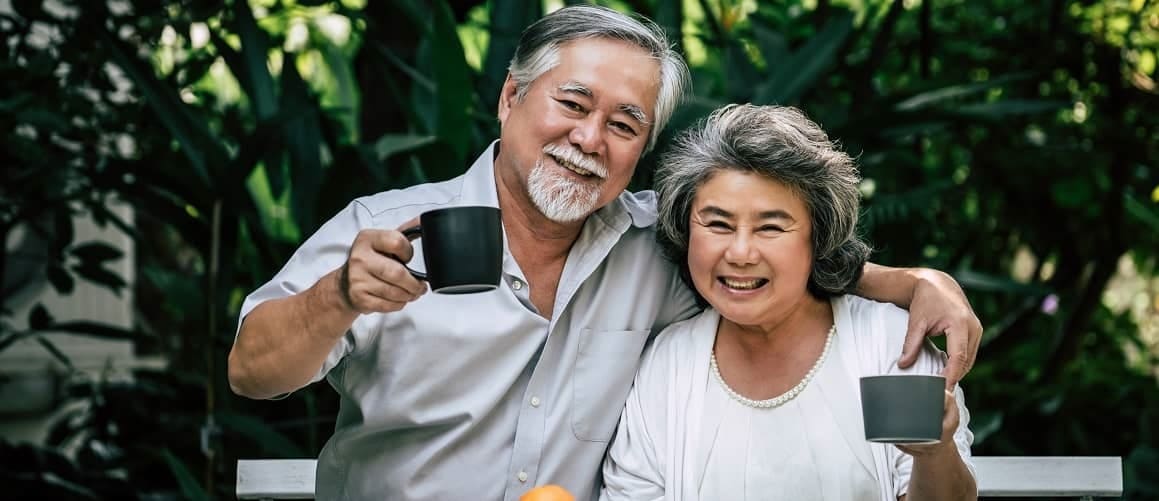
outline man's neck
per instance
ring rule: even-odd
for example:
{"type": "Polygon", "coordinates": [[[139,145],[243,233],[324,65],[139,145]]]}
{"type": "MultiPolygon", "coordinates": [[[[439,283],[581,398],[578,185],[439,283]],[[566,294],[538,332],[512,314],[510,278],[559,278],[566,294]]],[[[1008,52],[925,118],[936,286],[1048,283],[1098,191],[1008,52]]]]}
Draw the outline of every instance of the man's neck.
{"type": "Polygon", "coordinates": [[[522,267],[536,263],[551,262],[565,258],[582,230],[585,220],[568,223],[560,223],[547,218],[529,199],[518,187],[513,187],[511,181],[503,178],[504,174],[501,169],[497,169],[495,175],[498,200],[509,248],[522,267]],[[525,260],[532,261],[525,264],[525,260]]]}
{"type": "Polygon", "coordinates": [[[582,230],[584,221],[567,224],[552,221],[543,215],[525,195],[521,186],[504,182],[498,169],[496,175],[497,194],[509,250],[530,286],[530,298],[539,314],[548,319],[552,319],[558,284],[570,250],[582,230]]]}

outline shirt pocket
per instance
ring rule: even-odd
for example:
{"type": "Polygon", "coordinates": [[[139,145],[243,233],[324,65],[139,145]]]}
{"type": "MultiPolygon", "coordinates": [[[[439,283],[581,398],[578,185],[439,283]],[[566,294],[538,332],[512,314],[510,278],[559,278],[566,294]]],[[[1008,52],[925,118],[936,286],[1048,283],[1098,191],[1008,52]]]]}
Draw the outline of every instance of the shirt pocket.
{"type": "Polygon", "coordinates": [[[640,358],[650,330],[602,330],[583,329],[572,377],[573,404],[572,409],[572,428],[577,439],[582,441],[609,442],[615,430],[639,364],[640,358]]]}

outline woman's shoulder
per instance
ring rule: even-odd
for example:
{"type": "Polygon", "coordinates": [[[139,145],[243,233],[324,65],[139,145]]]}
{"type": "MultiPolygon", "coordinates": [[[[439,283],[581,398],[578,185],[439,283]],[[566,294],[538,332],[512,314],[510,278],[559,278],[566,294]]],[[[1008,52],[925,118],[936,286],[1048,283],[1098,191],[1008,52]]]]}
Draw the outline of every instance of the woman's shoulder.
{"type": "Polygon", "coordinates": [[[945,356],[928,338],[924,342],[916,364],[908,369],[897,369],[896,361],[904,345],[908,327],[909,315],[908,311],[890,303],[883,303],[860,297],[846,295],[834,301],[838,315],[845,315],[853,332],[858,338],[859,350],[868,349],[868,353],[874,353],[881,370],[887,373],[899,372],[936,373],[944,366],[945,356]]]}
{"type": "Polygon", "coordinates": [[[719,320],[719,315],[713,308],[707,308],[691,318],[670,324],[659,333],[645,352],[641,371],[655,369],[656,364],[667,365],[667,360],[679,360],[707,347],[711,347],[719,320]]]}
{"type": "Polygon", "coordinates": [[[893,304],[880,302],[854,295],[846,295],[837,298],[834,302],[839,315],[843,313],[848,316],[850,321],[862,326],[872,327],[879,334],[883,334],[892,338],[900,335],[900,339],[904,339],[909,317],[908,311],[893,304]]]}

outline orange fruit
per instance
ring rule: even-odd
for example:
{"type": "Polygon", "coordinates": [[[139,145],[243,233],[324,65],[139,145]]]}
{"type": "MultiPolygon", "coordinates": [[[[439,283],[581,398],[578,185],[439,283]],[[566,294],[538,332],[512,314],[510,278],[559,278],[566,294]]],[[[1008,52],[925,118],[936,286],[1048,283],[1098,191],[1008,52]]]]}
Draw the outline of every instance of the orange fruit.
{"type": "Polygon", "coordinates": [[[545,485],[536,487],[528,491],[520,497],[520,501],[575,501],[574,496],[561,486],[553,485],[545,485]]]}

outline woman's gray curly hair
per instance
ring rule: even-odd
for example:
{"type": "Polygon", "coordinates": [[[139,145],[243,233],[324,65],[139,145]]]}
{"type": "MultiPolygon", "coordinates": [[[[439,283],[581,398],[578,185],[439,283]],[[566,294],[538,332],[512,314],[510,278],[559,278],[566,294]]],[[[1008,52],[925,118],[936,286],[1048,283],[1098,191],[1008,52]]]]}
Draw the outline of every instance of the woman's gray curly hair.
{"type": "Polygon", "coordinates": [[[808,209],[812,227],[813,265],[807,288],[812,295],[822,299],[844,294],[856,284],[872,249],[856,234],[859,211],[859,173],[852,159],[835,144],[820,127],[794,107],[743,105],[727,105],[715,111],[694,127],[682,133],[660,160],[656,186],[659,198],[658,239],[666,254],[680,269],[682,278],[693,289],[687,262],[692,204],[698,191],[715,173],[728,170],[758,174],[782,183],[799,195],[808,209]]]}

